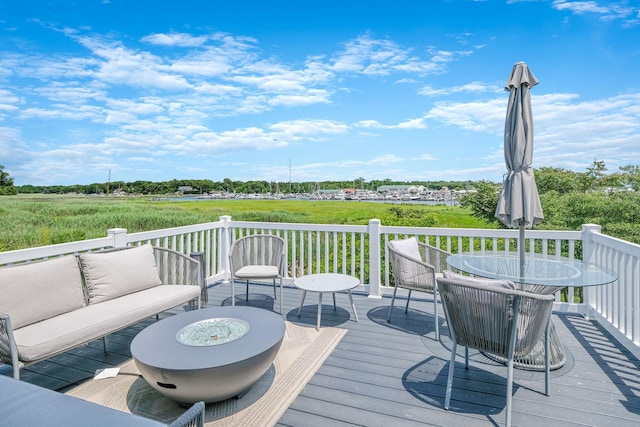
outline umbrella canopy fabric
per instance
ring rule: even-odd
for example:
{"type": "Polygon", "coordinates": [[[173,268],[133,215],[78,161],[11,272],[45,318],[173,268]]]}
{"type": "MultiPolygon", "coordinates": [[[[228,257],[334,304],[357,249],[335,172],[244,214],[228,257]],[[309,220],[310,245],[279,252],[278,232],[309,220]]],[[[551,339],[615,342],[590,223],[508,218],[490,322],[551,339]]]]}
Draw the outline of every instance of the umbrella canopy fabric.
{"type": "Polygon", "coordinates": [[[533,122],[530,95],[530,89],[539,82],[524,62],[519,62],[514,65],[510,76],[504,88],[510,92],[505,122],[504,141],[504,153],[507,170],[495,214],[496,218],[502,223],[511,228],[530,228],[544,219],[543,214],[532,168],[533,146],[533,122]]]}

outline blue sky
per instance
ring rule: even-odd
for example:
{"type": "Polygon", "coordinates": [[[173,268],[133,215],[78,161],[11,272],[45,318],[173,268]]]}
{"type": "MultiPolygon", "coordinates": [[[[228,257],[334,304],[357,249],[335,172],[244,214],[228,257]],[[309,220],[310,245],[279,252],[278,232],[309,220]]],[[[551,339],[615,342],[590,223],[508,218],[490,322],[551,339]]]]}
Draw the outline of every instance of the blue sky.
{"type": "Polygon", "coordinates": [[[534,165],[582,171],[595,160],[604,160],[610,172],[640,162],[640,1],[467,1],[459,0],[332,1],[254,1],[34,0],[0,3],[0,160],[17,184],[63,185],[105,182],[111,170],[111,181],[188,179],[294,181],[372,179],[413,180],[501,180],[504,173],[503,132],[508,93],[503,89],[514,62],[525,61],[541,83],[531,91],[535,131],[534,165]]]}

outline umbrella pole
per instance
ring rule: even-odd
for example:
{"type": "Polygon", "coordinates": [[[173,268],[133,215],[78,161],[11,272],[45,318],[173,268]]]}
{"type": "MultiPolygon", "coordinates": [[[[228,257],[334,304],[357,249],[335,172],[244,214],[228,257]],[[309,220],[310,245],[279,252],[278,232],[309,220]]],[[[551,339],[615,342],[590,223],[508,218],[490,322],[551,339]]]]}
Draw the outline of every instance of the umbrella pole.
{"type": "Polygon", "coordinates": [[[520,279],[521,287],[524,288],[525,266],[525,220],[521,219],[519,223],[519,259],[520,275],[520,279]]]}

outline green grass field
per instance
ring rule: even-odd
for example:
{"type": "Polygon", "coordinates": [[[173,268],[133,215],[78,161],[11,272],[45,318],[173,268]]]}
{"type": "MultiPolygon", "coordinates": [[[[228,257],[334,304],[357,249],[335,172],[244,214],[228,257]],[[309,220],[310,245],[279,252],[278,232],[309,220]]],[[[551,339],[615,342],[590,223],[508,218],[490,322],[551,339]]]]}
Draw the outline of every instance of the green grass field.
{"type": "Polygon", "coordinates": [[[101,237],[105,236],[108,228],[125,228],[130,232],[146,231],[213,221],[217,221],[221,215],[229,215],[235,220],[274,222],[331,224],[366,224],[370,219],[379,218],[383,225],[392,225],[459,228],[493,228],[482,221],[471,216],[469,211],[460,207],[401,204],[392,204],[346,201],[266,200],[204,200],[154,201],[149,198],[98,197],[45,195],[0,196],[0,251],[6,251],[101,237]]]}

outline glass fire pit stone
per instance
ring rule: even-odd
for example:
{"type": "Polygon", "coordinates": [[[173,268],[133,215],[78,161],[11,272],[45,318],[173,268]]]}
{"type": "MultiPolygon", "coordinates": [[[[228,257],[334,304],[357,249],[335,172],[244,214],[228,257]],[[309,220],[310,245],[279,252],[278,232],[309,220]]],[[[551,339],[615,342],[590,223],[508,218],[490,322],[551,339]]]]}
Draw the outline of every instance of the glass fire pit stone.
{"type": "Polygon", "coordinates": [[[179,343],[190,346],[212,346],[225,344],[236,340],[245,335],[249,330],[249,324],[243,320],[235,318],[213,318],[192,323],[180,329],[176,334],[176,338],[179,343]]]}

